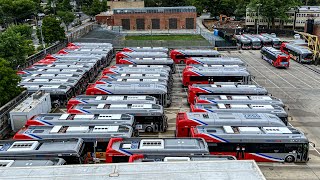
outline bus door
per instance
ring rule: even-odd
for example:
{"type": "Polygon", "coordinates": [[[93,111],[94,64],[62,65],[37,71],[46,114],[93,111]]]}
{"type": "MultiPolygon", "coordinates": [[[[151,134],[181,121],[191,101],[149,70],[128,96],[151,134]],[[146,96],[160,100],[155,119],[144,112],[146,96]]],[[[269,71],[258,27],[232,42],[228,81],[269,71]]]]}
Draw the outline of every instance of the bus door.
{"type": "Polygon", "coordinates": [[[306,144],[299,144],[297,150],[297,155],[296,159],[297,157],[296,161],[299,162],[304,162],[308,161],[308,154],[309,144],[305,143],[306,144]]]}
{"type": "Polygon", "coordinates": [[[235,157],[239,160],[247,159],[246,158],[246,152],[245,154],[246,150],[246,146],[243,144],[234,144],[236,145],[235,148],[235,157]]]}

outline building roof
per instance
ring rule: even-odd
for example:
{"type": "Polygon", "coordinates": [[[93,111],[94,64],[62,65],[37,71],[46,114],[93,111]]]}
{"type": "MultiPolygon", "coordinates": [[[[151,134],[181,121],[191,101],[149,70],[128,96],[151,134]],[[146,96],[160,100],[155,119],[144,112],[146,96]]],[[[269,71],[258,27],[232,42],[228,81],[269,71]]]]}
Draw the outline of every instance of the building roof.
{"type": "Polygon", "coordinates": [[[1,168],[0,177],[8,179],[18,178],[21,179],[75,179],[79,180],[84,179],[84,180],[105,179],[129,180],[144,179],[162,179],[159,177],[165,177],[172,180],[190,179],[209,180],[215,179],[236,180],[265,180],[264,176],[255,162],[251,160],[244,160],[240,161],[201,161],[179,162],[164,162],[134,163],[101,164],[91,165],[67,165],[61,166],[39,167],[1,168]]]}
{"type": "Polygon", "coordinates": [[[179,6],[177,7],[154,7],[136,8],[117,8],[113,9],[114,14],[123,14],[140,13],[171,13],[188,12],[196,12],[196,7],[192,6],[179,6]]]}
{"type": "Polygon", "coordinates": [[[320,12],[320,6],[301,6],[298,8],[298,12],[320,12]]]}

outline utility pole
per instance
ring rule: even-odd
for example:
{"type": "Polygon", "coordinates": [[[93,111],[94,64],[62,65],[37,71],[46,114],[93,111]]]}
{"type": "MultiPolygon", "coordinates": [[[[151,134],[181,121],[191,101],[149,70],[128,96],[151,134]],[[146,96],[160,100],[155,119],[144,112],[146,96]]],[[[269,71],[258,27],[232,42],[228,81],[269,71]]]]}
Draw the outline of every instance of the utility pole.
{"type": "Polygon", "coordinates": [[[44,50],[44,54],[46,54],[46,49],[45,45],[44,40],[42,29],[42,17],[46,16],[44,15],[46,14],[40,13],[38,15],[39,19],[38,24],[40,27],[40,32],[42,44],[44,50]]]}
{"type": "Polygon", "coordinates": [[[259,34],[258,31],[259,33],[259,28],[260,16],[259,12],[260,6],[263,4],[257,4],[257,34],[259,34]]]}

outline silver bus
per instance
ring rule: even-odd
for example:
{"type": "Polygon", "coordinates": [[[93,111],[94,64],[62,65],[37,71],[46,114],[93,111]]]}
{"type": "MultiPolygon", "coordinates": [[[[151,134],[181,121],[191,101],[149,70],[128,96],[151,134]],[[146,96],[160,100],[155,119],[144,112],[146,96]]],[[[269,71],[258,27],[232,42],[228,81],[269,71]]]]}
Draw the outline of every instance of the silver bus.
{"type": "Polygon", "coordinates": [[[191,57],[187,59],[186,64],[188,65],[195,64],[199,64],[216,65],[234,65],[245,66],[245,64],[241,59],[237,58],[217,57],[219,58],[202,57],[191,57]]]}
{"type": "Polygon", "coordinates": [[[124,58],[119,60],[119,64],[115,65],[118,66],[123,66],[127,65],[130,66],[149,65],[151,66],[156,65],[161,65],[170,67],[172,73],[175,73],[176,71],[176,67],[174,61],[170,58],[124,58]]]}

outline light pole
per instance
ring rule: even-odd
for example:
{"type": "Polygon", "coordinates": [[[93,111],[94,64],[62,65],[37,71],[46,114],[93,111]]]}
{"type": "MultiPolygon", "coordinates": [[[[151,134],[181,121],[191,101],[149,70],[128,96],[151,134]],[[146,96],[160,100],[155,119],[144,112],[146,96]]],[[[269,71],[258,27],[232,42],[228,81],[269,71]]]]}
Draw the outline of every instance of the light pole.
{"type": "Polygon", "coordinates": [[[38,16],[39,17],[38,26],[40,26],[40,32],[42,44],[44,50],[44,54],[46,54],[46,50],[44,42],[44,39],[42,29],[42,17],[46,16],[45,15],[44,13],[39,13],[38,16]]]}
{"type": "Polygon", "coordinates": [[[50,5],[53,9],[54,13],[54,16],[56,14],[55,10],[56,6],[56,2],[55,1],[57,0],[52,0],[50,5]]]}
{"type": "Polygon", "coordinates": [[[257,4],[257,20],[258,18],[257,23],[257,35],[259,31],[259,25],[260,17],[259,12],[260,6],[263,4],[257,4]]]}

